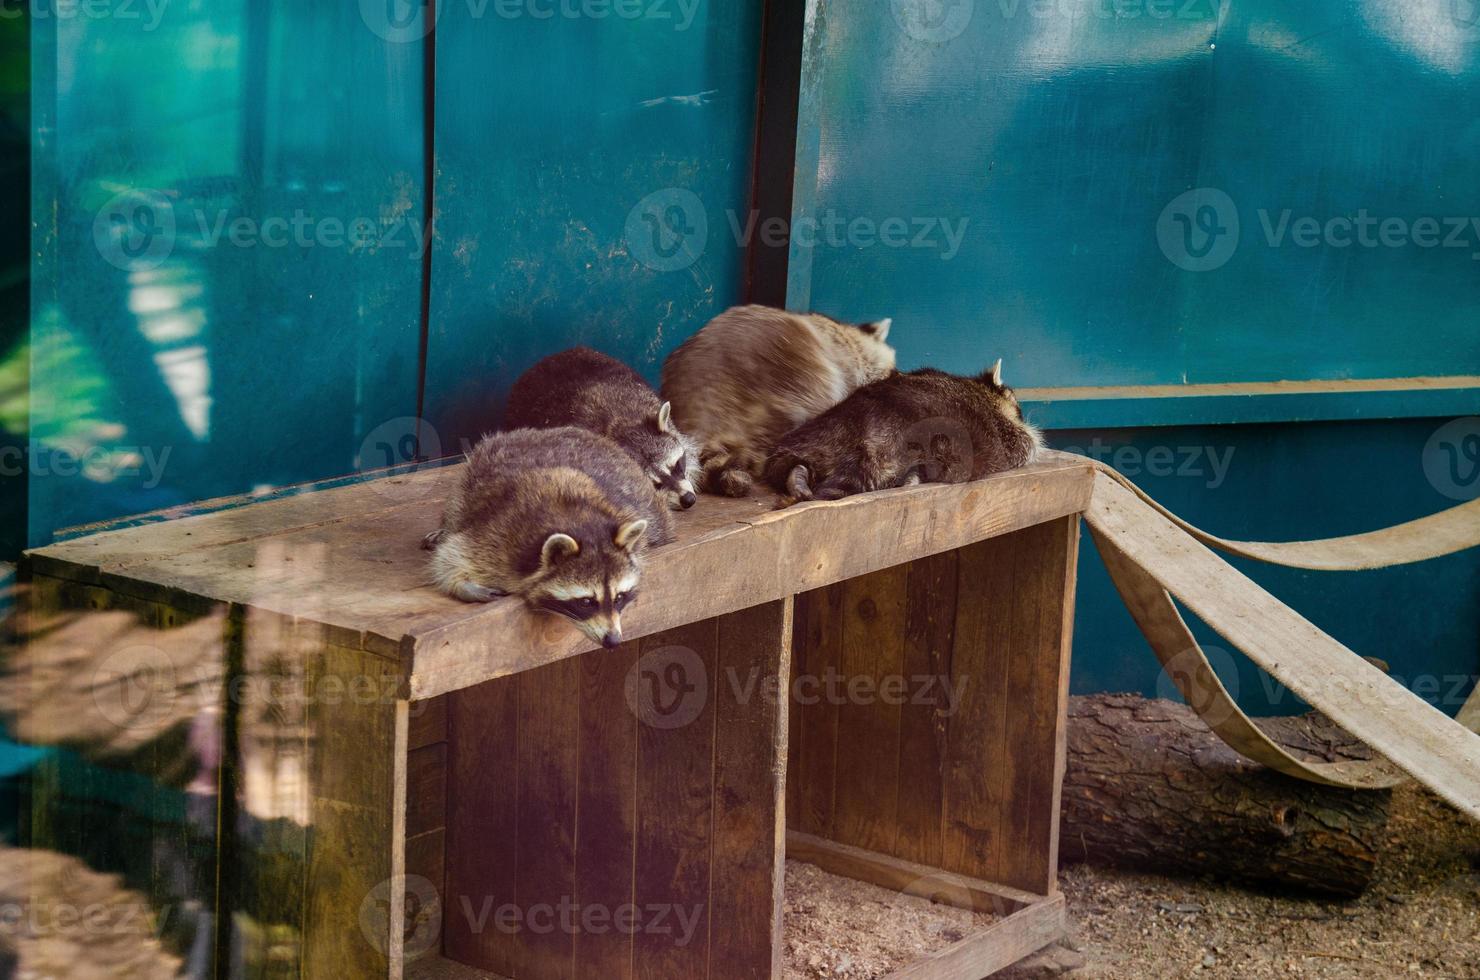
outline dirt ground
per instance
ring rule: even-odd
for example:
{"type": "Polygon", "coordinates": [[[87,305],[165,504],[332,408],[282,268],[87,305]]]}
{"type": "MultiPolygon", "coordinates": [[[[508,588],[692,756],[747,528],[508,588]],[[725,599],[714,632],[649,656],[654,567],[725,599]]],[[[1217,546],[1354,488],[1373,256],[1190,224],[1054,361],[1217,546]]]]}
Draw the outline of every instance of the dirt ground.
{"type": "Polygon", "coordinates": [[[1319,901],[1285,898],[1213,883],[1116,872],[1080,865],[1064,868],[1060,885],[1067,897],[1074,934],[1069,942],[998,976],[1015,980],[1060,976],[1082,980],[1190,977],[1225,978],[1379,978],[1414,977],[1480,980],[1480,828],[1424,790],[1408,785],[1395,791],[1388,843],[1371,889],[1356,901],[1319,901]]]}
{"type": "MultiPolygon", "coordinates": [[[[1282,897],[1211,882],[1120,872],[1080,865],[1066,867],[1060,875],[1073,929],[1071,939],[997,976],[1009,980],[1068,977],[1074,980],[1144,980],[1170,978],[1382,978],[1413,977],[1480,980],[1480,829],[1423,789],[1407,786],[1395,791],[1388,843],[1371,889],[1354,901],[1327,901],[1282,897]]],[[[992,920],[824,873],[810,865],[788,862],[784,946],[786,980],[872,980],[985,927],[992,920]]]]}

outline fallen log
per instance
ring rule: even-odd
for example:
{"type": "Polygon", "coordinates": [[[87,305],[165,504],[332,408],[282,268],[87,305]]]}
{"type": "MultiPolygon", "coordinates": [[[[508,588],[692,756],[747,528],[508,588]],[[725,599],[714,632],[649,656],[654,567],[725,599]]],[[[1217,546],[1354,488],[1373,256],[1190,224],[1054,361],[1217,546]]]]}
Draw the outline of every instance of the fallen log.
{"type": "MultiPolygon", "coordinates": [[[[1276,890],[1342,897],[1359,896],[1371,881],[1388,817],[1390,790],[1348,790],[1299,781],[1247,761],[1223,744],[1189,707],[1179,703],[1124,695],[1071,697],[1060,844],[1061,859],[1163,873],[1213,877],[1276,890]]],[[[1372,758],[1371,751],[1317,713],[1300,717],[1261,720],[1261,728],[1290,751],[1325,762],[1372,758]]]]}

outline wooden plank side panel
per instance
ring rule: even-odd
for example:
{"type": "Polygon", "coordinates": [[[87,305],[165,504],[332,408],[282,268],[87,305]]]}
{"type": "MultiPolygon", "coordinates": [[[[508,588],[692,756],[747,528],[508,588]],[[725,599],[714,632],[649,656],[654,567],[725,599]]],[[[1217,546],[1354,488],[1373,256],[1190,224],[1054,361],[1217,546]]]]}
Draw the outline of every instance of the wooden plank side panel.
{"type": "Polygon", "coordinates": [[[892,853],[903,859],[933,866],[941,864],[943,841],[943,791],[947,726],[959,703],[951,672],[952,648],[955,629],[958,558],[954,551],[913,562],[908,572],[903,668],[909,696],[902,708],[899,762],[900,786],[897,810],[898,837],[892,853]]]}
{"type": "Polygon", "coordinates": [[[789,676],[792,605],[785,599],[724,617],[718,623],[718,666],[714,790],[714,828],[708,976],[713,980],[767,980],[778,972],[784,875],[785,823],[782,804],[788,705],[782,685],[789,676]]]}
{"type": "Polygon", "coordinates": [[[639,644],[631,641],[615,651],[597,651],[577,658],[580,665],[580,730],[575,895],[581,918],[575,938],[575,976],[626,980],[632,976],[633,935],[619,926],[623,909],[633,903],[637,792],[637,716],[626,700],[626,686],[638,661],[639,644]]]}
{"type": "Polygon", "coordinates": [[[1063,937],[1066,931],[1066,913],[1064,897],[1055,895],[1017,913],[930,956],[889,975],[885,980],[979,980],[1013,964],[1063,937]]]}
{"type": "MultiPolygon", "coordinates": [[[[304,894],[306,898],[301,963],[304,978],[335,978],[348,975],[399,978],[404,932],[404,900],[397,887],[404,872],[405,769],[408,722],[406,702],[382,697],[338,697],[325,695],[310,701],[310,749],[309,764],[311,836],[304,894]]],[[[363,652],[328,646],[311,655],[312,691],[381,690],[394,671],[385,661],[363,652]]]]}
{"type": "Polygon", "coordinates": [[[447,957],[510,977],[515,975],[517,934],[500,926],[499,908],[518,908],[519,896],[516,875],[518,844],[518,680],[511,677],[488,682],[448,696],[448,796],[443,944],[447,957]]]}
{"type": "Polygon", "coordinates": [[[902,681],[907,566],[898,566],[844,582],[841,683],[826,686],[826,697],[839,699],[834,838],[842,843],[892,854],[896,838],[895,814],[899,791],[899,748],[901,711],[897,690],[902,681]]]}
{"type": "Polygon", "coordinates": [[[514,975],[521,980],[564,980],[574,977],[574,936],[567,917],[575,896],[575,852],[579,764],[578,755],[581,697],[580,660],[568,659],[519,675],[518,823],[516,867],[519,917],[518,952],[514,975]]]}
{"type": "Polygon", "coordinates": [[[957,610],[952,657],[952,681],[962,701],[948,723],[943,801],[944,807],[942,866],[945,870],[996,881],[1001,864],[1000,830],[1007,789],[1004,783],[1007,705],[1013,695],[1007,688],[1011,643],[1011,610],[1016,591],[1013,585],[1016,540],[1010,535],[977,543],[958,552],[957,610]]]}
{"type": "Polygon", "coordinates": [[[789,777],[789,795],[797,796],[797,813],[791,825],[807,833],[829,837],[833,832],[838,705],[823,695],[829,678],[838,676],[841,666],[843,587],[839,583],[797,596],[794,658],[798,665],[792,705],[797,714],[801,742],[795,774],[789,777]]]}
{"type": "Polygon", "coordinates": [[[1055,881],[1060,749],[1064,688],[1067,675],[1069,644],[1065,608],[1073,605],[1069,591],[1073,570],[1071,558],[1077,546],[1078,521],[1062,518],[1016,534],[1012,646],[1008,690],[1013,694],[1008,704],[1006,767],[1010,775],[1003,824],[1000,882],[1044,894],[1052,890],[1055,881]]]}
{"type": "Polygon", "coordinates": [[[701,979],[706,977],[711,886],[712,803],[717,631],[716,621],[708,620],[642,639],[641,660],[634,687],[634,702],[639,705],[637,823],[635,903],[640,915],[635,939],[634,970],[635,977],[679,977],[701,979]]]}

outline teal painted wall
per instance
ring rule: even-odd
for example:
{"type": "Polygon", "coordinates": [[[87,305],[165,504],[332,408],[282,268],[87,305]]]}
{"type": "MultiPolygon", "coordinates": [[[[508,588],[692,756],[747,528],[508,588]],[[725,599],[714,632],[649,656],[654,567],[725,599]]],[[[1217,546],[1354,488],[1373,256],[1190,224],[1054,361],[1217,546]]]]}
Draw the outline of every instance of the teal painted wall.
{"type": "Polygon", "coordinates": [[[537,19],[516,4],[514,17],[474,17],[469,6],[448,3],[437,26],[436,219],[426,391],[427,416],[445,452],[497,425],[503,393],[518,375],[540,357],[573,344],[587,343],[627,361],[654,379],[665,354],[714,315],[741,299],[743,246],[730,231],[729,215],[743,215],[750,204],[761,0],[731,0],[725,3],[639,3],[625,8],[640,15],[594,17],[537,19]]]}
{"type": "Polygon", "coordinates": [[[34,40],[34,280],[31,346],[30,542],[45,542],[55,529],[183,502],[353,471],[366,436],[384,417],[415,413],[418,377],[422,140],[421,47],[389,43],[369,27],[354,4],[301,4],[278,0],[214,0],[204,4],[129,5],[129,14],[36,19],[34,40]]]}

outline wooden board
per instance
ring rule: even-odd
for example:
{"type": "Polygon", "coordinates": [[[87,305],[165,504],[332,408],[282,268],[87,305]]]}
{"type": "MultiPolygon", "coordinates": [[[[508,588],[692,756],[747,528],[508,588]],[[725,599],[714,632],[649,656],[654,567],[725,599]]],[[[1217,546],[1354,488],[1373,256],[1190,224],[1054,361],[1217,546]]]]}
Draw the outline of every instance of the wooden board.
{"type": "Polygon", "coordinates": [[[453,960],[522,980],[556,977],[683,977],[761,980],[772,975],[780,925],[784,824],[782,808],[787,711],[779,692],[789,671],[790,603],[782,600],[653,635],[611,651],[594,652],[449,695],[445,955],[453,960]]]}
{"type": "MultiPolygon", "coordinates": [[[[420,537],[439,523],[442,499],[462,467],[444,468],[68,541],[28,554],[32,570],[179,607],[206,597],[319,623],[335,645],[366,649],[398,663],[410,699],[424,699],[591,650],[590,641],[559,617],[534,615],[515,599],[473,606],[445,598],[430,588],[420,537]]],[[[696,509],[678,516],[678,542],[650,554],[642,598],[624,619],[630,639],[787,597],[1083,510],[1088,505],[1092,470],[1086,461],[1055,454],[1044,461],[970,484],[920,486],[773,511],[771,496],[739,501],[706,497],[696,509]]]]}
{"type": "Polygon", "coordinates": [[[799,597],[796,629],[798,766],[790,775],[788,793],[798,798],[790,826],[808,835],[1047,895],[1055,886],[1059,795],[1064,761],[1063,739],[1078,541],[1078,518],[1065,517],[799,597]]]}

